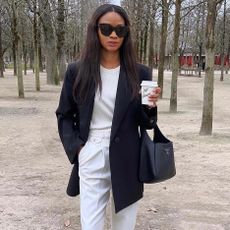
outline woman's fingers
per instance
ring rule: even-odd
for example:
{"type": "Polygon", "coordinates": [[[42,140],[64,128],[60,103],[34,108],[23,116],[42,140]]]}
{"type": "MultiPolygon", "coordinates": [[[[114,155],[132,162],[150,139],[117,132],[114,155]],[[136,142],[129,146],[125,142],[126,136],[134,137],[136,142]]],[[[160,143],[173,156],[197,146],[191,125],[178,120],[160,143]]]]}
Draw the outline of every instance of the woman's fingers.
{"type": "Polygon", "coordinates": [[[161,93],[161,88],[159,87],[158,86],[155,90],[156,93],[159,94],[161,93]]]}
{"type": "Polygon", "coordinates": [[[162,88],[158,87],[154,89],[153,89],[148,96],[148,99],[151,105],[152,103],[154,107],[155,105],[156,107],[156,102],[157,102],[160,95],[161,89],[162,88]]]}

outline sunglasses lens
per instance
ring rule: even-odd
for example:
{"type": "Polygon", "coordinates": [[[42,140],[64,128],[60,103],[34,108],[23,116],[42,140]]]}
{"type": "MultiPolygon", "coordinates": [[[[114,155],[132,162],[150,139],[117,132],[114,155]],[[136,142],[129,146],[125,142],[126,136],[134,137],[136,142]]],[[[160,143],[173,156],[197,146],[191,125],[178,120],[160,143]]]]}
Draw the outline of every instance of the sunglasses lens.
{"type": "Polygon", "coordinates": [[[111,25],[107,24],[100,24],[99,27],[101,32],[104,36],[108,36],[112,33],[113,29],[113,27],[111,25]]]}
{"type": "Polygon", "coordinates": [[[105,36],[109,36],[114,30],[115,32],[116,33],[118,37],[125,37],[127,34],[129,30],[128,26],[121,26],[121,25],[114,27],[109,24],[99,24],[99,26],[101,33],[105,36]]]}
{"type": "Polygon", "coordinates": [[[128,27],[126,26],[117,26],[115,29],[115,31],[118,37],[125,37],[127,35],[128,31],[128,27]]]}

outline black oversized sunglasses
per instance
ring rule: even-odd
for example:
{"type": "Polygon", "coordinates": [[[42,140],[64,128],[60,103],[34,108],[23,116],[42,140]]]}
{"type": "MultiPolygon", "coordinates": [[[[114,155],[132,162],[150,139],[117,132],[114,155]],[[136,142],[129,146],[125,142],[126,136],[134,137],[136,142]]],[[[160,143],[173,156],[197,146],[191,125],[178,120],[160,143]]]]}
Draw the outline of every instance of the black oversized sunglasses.
{"type": "Polygon", "coordinates": [[[105,36],[109,36],[114,30],[116,34],[119,38],[124,37],[128,34],[129,30],[129,27],[125,25],[120,25],[113,27],[112,25],[108,24],[106,24],[102,23],[98,25],[98,27],[103,35],[105,36]]]}

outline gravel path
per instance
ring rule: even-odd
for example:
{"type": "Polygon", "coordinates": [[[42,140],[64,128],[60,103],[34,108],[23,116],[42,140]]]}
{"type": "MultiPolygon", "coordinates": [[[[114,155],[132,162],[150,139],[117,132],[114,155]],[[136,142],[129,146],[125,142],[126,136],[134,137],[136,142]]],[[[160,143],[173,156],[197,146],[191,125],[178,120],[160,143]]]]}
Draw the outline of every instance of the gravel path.
{"type": "MultiPolygon", "coordinates": [[[[170,82],[170,72],[165,73],[164,98],[158,102],[159,112],[159,125],[166,136],[173,140],[175,148],[177,171],[177,176],[169,181],[158,184],[145,186],[145,197],[141,200],[138,217],[136,230],[230,230],[230,108],[229,104],[230,92],[230,75],[226,76],[225,82],[220,82],[218,72],[216,76],[214,95],[214,119],[212,136],[199,136],[199,130],[201,123],[203,88],[203,78],[180,76],[178,80],[178,114],[169,114],[170,82]]],[[[46,84],[45,74],[41,74],[41,92],[36,92],[34,78],[31,70],[24,78],[26,99],[17,99],[17,80],[12,75],[12,71],[8,70],[4,79],[0,78],[0,212],[0,230],[74,230],[80,230],[79,221],[79,199],[67,197],[65,191],[71,168],[59,139],[57,131],[56,118],[54,113],[58,102],[61,86],[51,86],[46,84]]],[[[106,222],[108,228],[109,218],[109,214],[106,222]]]]}

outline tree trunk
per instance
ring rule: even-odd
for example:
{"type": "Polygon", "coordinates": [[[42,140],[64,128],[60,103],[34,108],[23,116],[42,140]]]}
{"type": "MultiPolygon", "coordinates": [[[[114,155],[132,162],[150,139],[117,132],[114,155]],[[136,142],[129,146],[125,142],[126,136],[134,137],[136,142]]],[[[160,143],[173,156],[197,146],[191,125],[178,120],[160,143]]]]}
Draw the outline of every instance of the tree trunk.
{"type": "Polygon", "coordinates": [[[203,44],[202,41],[199,45],[199,77],[201,77],[201,73],[203,64],[202,55],[202,48],[203,44]]]}
{"type": "Polygon", "coordinates": [[[165,53],[166,43],[167,35],[168,17],[168,13],[169,5],[167,2],[167,0],[162,0],[162,17],[161,34],[161,38],[159,54],[159,58],[158,75],[158,84],[161,89],[160,99],[161,97],[162,99],[163,91],[163,85],[164,71],[165,53]]]}
{"type": "Polygon", "coordinates": [[[145,38],[144,31],[141,31],[140,34],[141,43],[140,44],[140,59],[141,63],[144,63],[144,42],[145,38]]]}
{"type": "Polygon", "coordinates": [[[19,16],[20,10],[16,4],[16,3],[14,0],[12,4],[13,16],[14,21],[15,19],[15,25],[14,23],[15,29],[15,34],[14,41],[15,39],[16,56],[17,70],[18,88],[18,94],[19,98],[24,98],[24,88],[23,79],[22,60],[22,42],[20,32],[20,24],[21,20],[19,16]]]}
{"type": "Polygon", "coordinates": [[[230,69],[230,35],[229,37],[228,46],[227,53],[227,57],[228,63],[227,61],[228,65],[226,67],[226,74],[228,74],[228,70],[230,69]]]}
{"type": "Polygon", "coordinates": [[[40,91],[40,86],[39,69],[39,60],[38,43],[38,37],[37,20],[37,1],[35,0],[34,3],[34,10],[33,27],[33,32],[34,48],[34,63],[35,79],[35,85],[36,91],[40,91]]]}
{"type": "Polygon", "coordinates": [[[20,39],[17,41],[16,48],[17,53],[16,51],[17,70],[18,87],[18,94],[19,98],[24,98],[24,87],[23,78],[22,61],[22,43],[20,39]]]}
{"type": "Polygon", "coordinates": [[[148,63],[151,68],[155,67],[154,66],[154,36],[155,32],[154,34],[155,16],[156,12],[155,5],[155,0],[151,5],[150,9],[150,13],[149,26],[150,26],[149,31],[149,63],[148,63]]]}
{"type": "MultiPolygon", "coordinates": [[[[17,67],[16,52],[17,47],[15,46],[17,46],[16,42],[17,30],[16,26],[17,28],[17,19],[15,15],[15,13],[13,10],[12,20],[11,29],[13,37],[12,46],[13,63],[14,71],[14,76],[17,76],[17,67]]],[[[15,4],[14,2],[11,4],[15,4]]]]}
{"type": "Polygon", "coordinates": [[[204,36],[205,12],[205,3],[203,3],[200,7],[198,11],[198,22],[196,34],[197,34],[197,41],[199,50],[198,59],[198,75],[201,79],[201,74],[203,67],[203,63],[204,61],[202,57],[203,52],[204,40],[204,36]],[[201,22],[201,27],[200,25],[201,22]]]}
{"type": "Polygon", "coordinates": [[[146,66],[148,62],[148,48],[147,50],[148,46],[148,42],[149,38],[148,39],[149,29],[149,20],[146,20],[146,25],[144,31],[144,36],[143,51],[144,51],[143,56],[143,62],[146,66]]]}
{"type": "Polygon", "coordinates": [[[172,67],[172,74],[171,89],[170,108],[170,112],[177,112],[177,81],[179,69],[179,45],[180,27],[180,22],[181,4],[181,0],[176,0],[176,10],[175,14],[174,31],[174,38],[173,51],[172,58],[173,62],[172,67]]]}
{"type": "Polygon", "coordinates": [[[208,0],[206,26],[206,47],[205,45],[206,60],[205,77],[204,82],[203,103],[202,122],[201,124],[200,135],[210,135],[212,134],[213,112],[213,101],[214,79],[214,68],[215,42],[215,38],[214,34],[216,18],[217,10],[217,0],[208,0]]]}
{"type": "Polygon", "coordinates": [[[40,18],[42,22],[44,32],[44,36],[46,53],[46,64],[47,80],[47,84],[53,84],[57,85],[59,84],[59,80],[57,68],[57,59],[56,44],[53,26],[52,23],[50,6],[48,1],[39,0],[40,12],[40,18]]]}
{"type": "Polygon", "coordinates": [[[22,47],[23,52],[23,56],[24,66],[24,75],[28,74],[27,73],[27,52],[25,42],[23,39],[22,44],[23,49],[22,47]]]}
{"type": "Polygon", "coordinates": [[[34,57],[33,46],[33,42],[30,42],[29,48],[30,46],[29,53],[29,68],[33,70],[34,73],[34,57]]]}
{"type": "Polygon", "coordinates": [[[13,62],[14,76],[17,76],[17,67],[16,52],[16,47],[15,42],[13,39],[12,52],[13,58],[13,62]]]}
{"type": "Polygon", "coordinates": [[[223,31],[221,41],[222,39],[221,44],[221,72],[220,81],[223,81],[224,79],[224,66],[225,62],[224,64],[225,58],[225,41],[226,25],[225,27],[226,21],[226,0],[224,0],[224,10],[223,15],[224,13],[223,17],[224,15],[223,22],[223,31]]]}
{"type": "Polygon", "coordinates": [[[57,36],[57,41],[58,59],[58,60],[59,79],[63,81],[65,73],[66,69],[66,58],[64,46],[65,40],[65,24],[64,11],[65,9],[64,4],[64,0],[58,0],[58,15],[57,19],[58,23],[57,36]]]}
{"type": "Polygon", "coordinates": [[[3,78],[4,76],[3,71],[4,73],[4,63],[3,56],[2,41],[2,27],[1,18],[1,14],[0,16],[0,78],[3,78]]]}
{"type": "Polygon", "coordinates": [[[39,64],[39,68],[40,72],[43,72],[44,69],[43,68],[42,54],[41,41],[41,21],[39,18],[38,23],[37,34],[38,46],[38,50],[39,64]]]}

